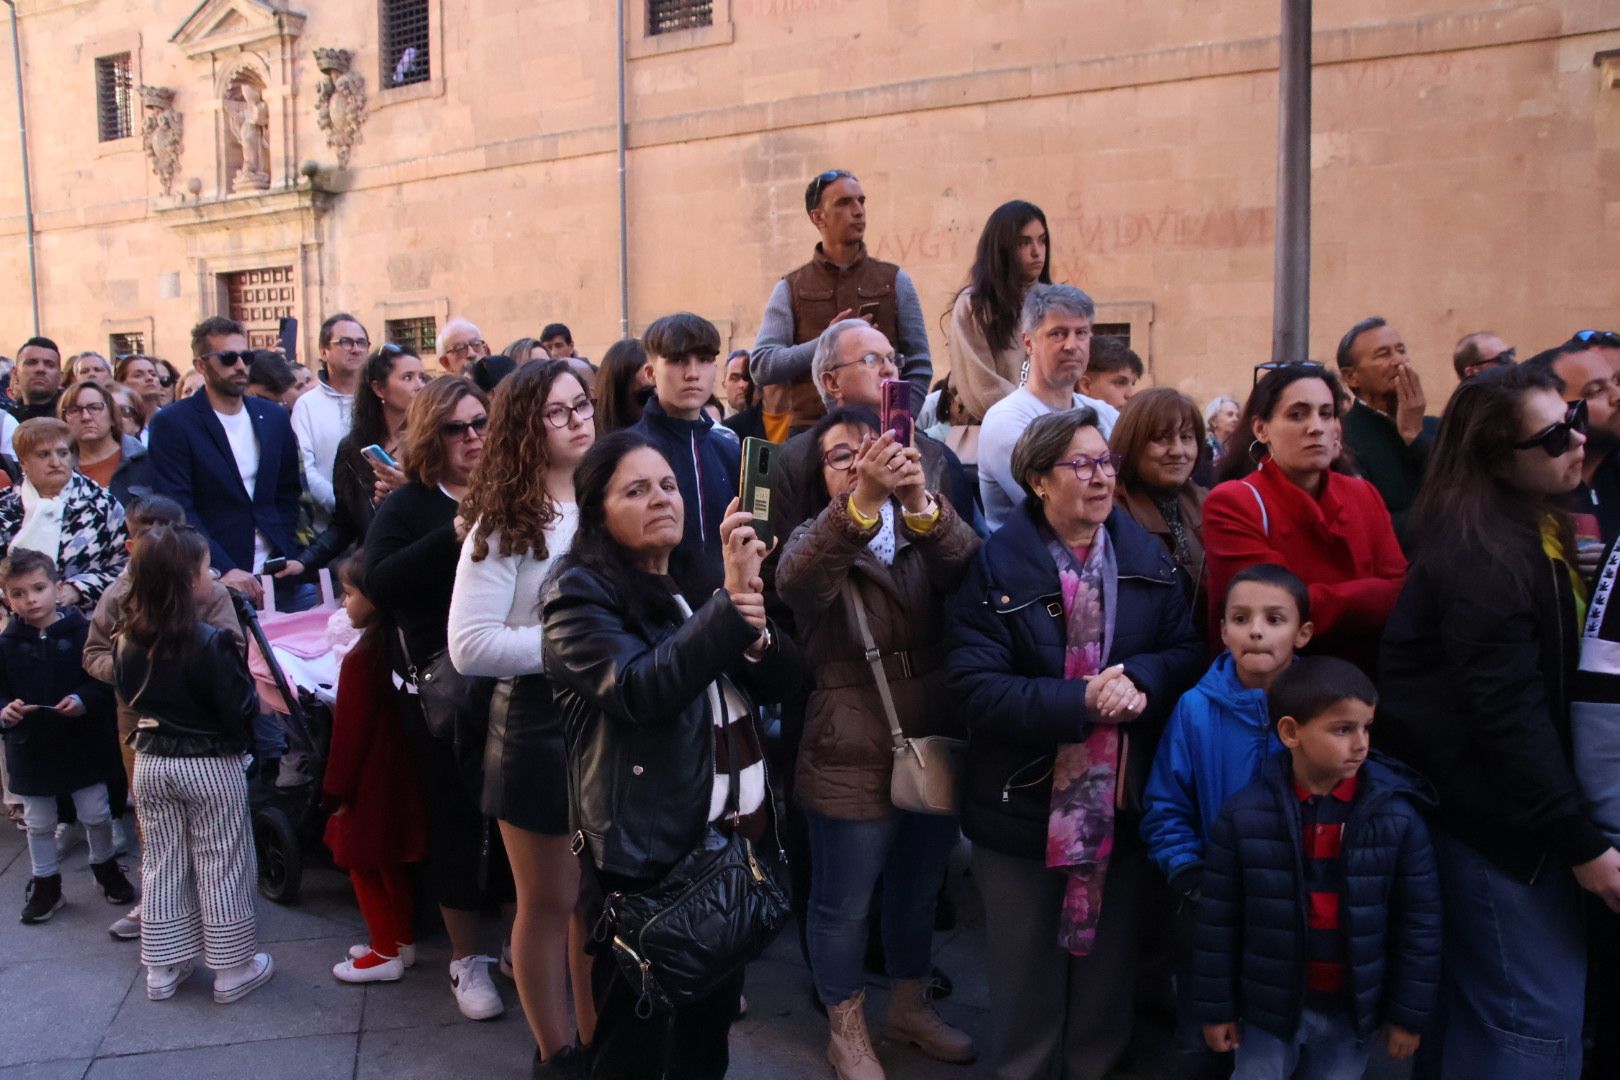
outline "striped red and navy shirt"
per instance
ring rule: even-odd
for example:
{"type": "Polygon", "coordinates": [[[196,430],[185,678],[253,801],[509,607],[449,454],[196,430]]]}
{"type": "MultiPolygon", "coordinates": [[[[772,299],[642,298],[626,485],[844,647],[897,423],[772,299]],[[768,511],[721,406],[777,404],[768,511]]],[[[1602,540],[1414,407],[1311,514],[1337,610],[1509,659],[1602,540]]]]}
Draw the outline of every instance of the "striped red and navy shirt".
{"type": "Polygon", "coordinates": [[[1325,796],[1314,795],[1294,781],[1294,791],[1301,803],[1302,836],[1307,935],[1307,957],[1306,980],[1307,1000],[1313,1008],[1329,1010],[1343,1006],[1346,981],[1347,942],[1340,920],[1340,908],[1346,882],[1341,854],[1343,834],[1357,790],[1357,779],[1354,775],[1340,782],[1325,796]]]}

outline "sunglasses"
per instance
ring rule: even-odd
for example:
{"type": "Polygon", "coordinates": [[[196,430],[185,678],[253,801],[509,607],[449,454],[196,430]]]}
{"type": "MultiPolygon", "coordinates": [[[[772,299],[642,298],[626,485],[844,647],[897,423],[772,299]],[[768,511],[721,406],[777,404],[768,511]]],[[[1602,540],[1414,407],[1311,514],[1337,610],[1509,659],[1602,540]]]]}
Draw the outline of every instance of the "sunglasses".
{"type": "Polygon", "coordinates": [[[1298,368],[1315,373],[1325,372],[1325,367],[1321,362],[1309,360],[1290,360],[1288,361],[1269,361],[1254,365],[1253,372],[1253,385],[1257,385],[1259,380],[1263,377],[1263,373],[1268,374],[1275,371],[1298,368]]]}
{"type": "Polygon", "coordinates": [[[822,195],[826,187],[837,180],[844,178],[855,179],[854,175],[846,170],[836,169],[830,169],[818,175],[812,180],[808,197],[809,204],[812,208],[819,207],[822,195]]]}
{"type": "Polygon", "coordinates": [[[1555,458],[1561,456],[1569,450],[1573,433],[1586,434],[1588,426],[1588,411],[1586,399],[1582,399],[1569,404],[1565,419],[1550,426],[1531,438],[1514,444],[1515,450],[1527,450],[1539,447],[1550,457],[1555,458]]]}
{"type": "Polygon", "coordinates": [[[477,433],[481,436],[488,424],[488,418],[487,414],[476,417],[469,421],[449,421],[440,426],[440,434],[447,439],[459,439],[465,437],[469,431],[477,433]]]}
{"type": "Polygon", "coordinates": [[[164,374],[158,377],[158,383],[161,387],[166,389],[174,386],[177,381],[177,376],[164,374]]]}
{"type": "Polygon", "coordinates": [[[252,361],[252,352],[223,351],[204,354],[209,358],[214,360],[222,366],[229,368],[239,365],[250,366],[252,361]]]}
{"type": "Polygon", "coordinates": [[[1571,340],[1582,344],[1610,348],[1620,348],[1620,334],[1614,331],[1589,329],[1580,331],[1573,335],[1571,340]]]}

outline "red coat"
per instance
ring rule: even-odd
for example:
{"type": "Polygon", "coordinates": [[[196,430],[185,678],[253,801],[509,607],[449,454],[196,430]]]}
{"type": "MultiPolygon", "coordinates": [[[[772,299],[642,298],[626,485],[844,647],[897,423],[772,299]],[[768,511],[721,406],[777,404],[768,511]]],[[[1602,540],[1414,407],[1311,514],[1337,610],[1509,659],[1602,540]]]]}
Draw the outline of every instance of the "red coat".
{"type": "Polygon", "coordinates": [[[324,804],[345,808],[328,819],[324,839],[337,865],[345,869],[374,869],[418,861],[426,855],[427,829],[415,763],[403,732],[391,683],[387,651],[363,638],[343,660],[338,686],[330,753],[323,786],[324,804]]]}
{"type": "Polygon", "coordinates": [[[1207,558],[1210,640],[1212,652],[1220,651],[1219,621],[1230,581],[1241,569],[1260,563],[1279,563],[1300,577],[1308,586],[1315,637],[1307,651],[1346,658],[1370,672],[1375,668],[1380,638],[1404,582],[1407,563],[1394,532],[1390,515],[1377,489],[1365,480],[1330,472],[1317,499],[1312,498],[1274,466],[1264,465],[1244,480],[1221,483],[1209,494],[1203,509],[1203,537],[1207,558]]]}

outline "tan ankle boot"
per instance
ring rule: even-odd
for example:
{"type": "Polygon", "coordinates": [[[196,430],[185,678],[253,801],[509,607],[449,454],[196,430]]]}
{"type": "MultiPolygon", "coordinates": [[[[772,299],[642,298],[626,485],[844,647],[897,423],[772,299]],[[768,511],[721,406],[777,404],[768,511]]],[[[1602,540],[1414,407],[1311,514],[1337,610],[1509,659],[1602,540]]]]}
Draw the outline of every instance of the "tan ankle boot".
{"type": "Polygon", "coordinates": [[[868,1032],[864,1012],[864,992],[858,992],[846,1001],[828,1008],[829,1038],[827,1057],[839,1080],[885,1080],[885,1074],[872,1046],[868,1032]]]}
{"type": "Polygon", "coordinates": [[[927,1055],[937,1060],[953,1063],[972,1062],[976,1056],[976,1047],[968,1034],[945,1023],[925,995],[928,979],[895,980],[892,987],[884,1034],[885,1038],[912,1043],[927,1055]]]}

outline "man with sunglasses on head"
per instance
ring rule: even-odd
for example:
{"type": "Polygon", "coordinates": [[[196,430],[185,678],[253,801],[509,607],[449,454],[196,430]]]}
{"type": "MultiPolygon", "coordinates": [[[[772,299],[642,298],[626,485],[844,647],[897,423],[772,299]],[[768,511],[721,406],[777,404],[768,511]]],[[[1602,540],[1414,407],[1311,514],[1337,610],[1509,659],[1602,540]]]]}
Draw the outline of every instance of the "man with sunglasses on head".
{"type": "Polygon", "coordinates": [[[1553,372],[1564,384],[1564,398],[1569,404],[1584,403],[1586,411],[1586,443],[1581,486],[1570,495],[1569,509],[1576,519],[1577,556],[1583,572],[1589,576],[1597,569],[1602,547],[1620,535],[1620,430],[1620,380],[1608,355],[1620,346],[1620,338],[1615,338],[1615,346],[1606,348],[1594,332],[1584,338],[1578,334],[1562,344],[1533,356],[1525,364],[1553,372]]]}
{"type": "Polygon", "coordinates": [[[1512,365],[1516,359],[1516,349],[1494,332],[1485,331],[1471,333],[1460,339],[1454,349],[1453,359],[1454,369],[1460,381],[1492,368],[1512,365]]]}
{"type": "MultiPolygon", "coordinates": [[[[203,390],[156,413],[149,424],[149,448],[157,492],[179,502],[189,522],[209,539],[212,565],[222,583],[251,597],[257,606],[264,598],[257,577],[271,558],[293,556],[300,550],[294,535],[302,489],[297,444],[286,409],[272,402],[246,396],[251,353],[242,325],[217,315],[197,324],[192,331],[193,364],[203,379],[203,390]]],[[[297,568],[280,570],[276,597],[278,611],[304,610],[316,602],[315,590],[290,580],[297,568]]]]}
{"type": "Polygon", "coordinates": [[[1342,434],[1362,474],[1381,494],[1404,548],[1410,544],[1405,532],[1406,517],[1420,489],[1430,451],[1439,427],[1439,418],[1425,415],[1426,401],[1418,374],[1409,361],[1403,335],[1380,316],[1372,316],[1355,323],[1340,340],[1335,357],[1344,383],[1356,400],[1342,418],[1342,434]]]}
{"type": "Polygon", "coordinates": [[[826,328],[847,318],[863,318],[893,344],[900,356],[900,376],[912,385],[912,415],[921,413],[932,376],[927,327],[916,289],[905,270],[869,256],[865,243],[866,197],[857,178],[846,170],[832,169],[813,177],[805,192],[805,210],[821,236],[810,261],[780,279],[769,298],[751,356],[752,377],[761,390],[767,436],[777,443],[808,429],[825,411],[810,372],[817,339],[826,328]]]}
{"type": "Polygon", "coordinates": [[[297,438],[304,482],[316,506],[315,527],[318,532],[328,525],[335,502],[332,476],[339,442],[349,432],[354,396],[371,345],[364,326],[352,315],[340,312],[325,319],[319,331],[320,371],[318,380],[310,391],[298,397],[292,408],[291,424],[297,438]]]}

